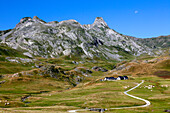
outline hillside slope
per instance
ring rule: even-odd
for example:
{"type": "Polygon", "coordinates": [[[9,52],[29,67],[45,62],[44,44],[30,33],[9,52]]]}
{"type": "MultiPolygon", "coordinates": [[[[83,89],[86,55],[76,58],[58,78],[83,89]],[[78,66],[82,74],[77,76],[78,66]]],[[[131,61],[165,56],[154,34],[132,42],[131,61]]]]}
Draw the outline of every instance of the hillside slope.
{"type": "Polygon", "coordinates": [[[155,49],[156,48],[169,48],[170,46],[170,35],[166,36],[163,36],[151,38],[147,38],[143,39],[137,38],[137,41],[139,41],[147,46],[155,49]]]}

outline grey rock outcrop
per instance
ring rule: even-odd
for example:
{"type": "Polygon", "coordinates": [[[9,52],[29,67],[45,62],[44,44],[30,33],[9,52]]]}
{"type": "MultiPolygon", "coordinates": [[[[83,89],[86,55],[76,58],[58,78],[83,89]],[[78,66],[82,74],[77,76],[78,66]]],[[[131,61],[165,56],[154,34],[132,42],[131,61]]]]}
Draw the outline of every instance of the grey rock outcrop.
{"type": "Polygon", "coordinates": [[[122,53],[132,55],[140,55],[144,53],[151,54],[151,49],[148,47],[137,42],[131,38],[124,36],[113,30],[109,28],[107,24],[102,17],[97,17],[92,25],[82,25],[75,20],[69,20],[58,22],[49,22],[47,23],[36,16],[32,19],[31,17],[26,17],[20,20],[16,27],[8,32],[7,32],[1,36],[0,35],[1,43],[5,43],[9,46],[15,49],[21,49],[25,51],[24,54],[30,57],[35,56],[41,56],[47,58],[52,57],[57,57],[63,55],[74,55],[82,57],[82,58],[87,57],[93,58],[98,57],[106,59],[119,60],[123,57],[122,53]]]}

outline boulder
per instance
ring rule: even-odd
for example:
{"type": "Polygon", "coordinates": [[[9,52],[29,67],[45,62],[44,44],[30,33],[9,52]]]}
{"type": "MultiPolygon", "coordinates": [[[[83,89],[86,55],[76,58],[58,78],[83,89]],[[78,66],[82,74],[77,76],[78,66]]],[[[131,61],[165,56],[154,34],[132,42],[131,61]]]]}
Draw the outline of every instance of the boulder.
{"type": "Polygon", "coordinates": [[[96,66],[92,67],[93,70],[98,71],[107,72],[108,70],[104,68],[96,66]]]}

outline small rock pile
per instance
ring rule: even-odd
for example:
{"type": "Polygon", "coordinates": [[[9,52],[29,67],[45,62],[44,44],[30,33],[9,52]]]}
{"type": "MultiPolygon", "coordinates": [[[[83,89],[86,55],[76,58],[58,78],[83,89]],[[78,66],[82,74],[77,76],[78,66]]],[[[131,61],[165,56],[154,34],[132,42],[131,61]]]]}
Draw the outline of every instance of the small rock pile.
{"type": "Polygon", "coordinates": [[[108,70],[104,68],[96,66],[92,67],[93,70],[98,71],[107,72],[108,70]]]}

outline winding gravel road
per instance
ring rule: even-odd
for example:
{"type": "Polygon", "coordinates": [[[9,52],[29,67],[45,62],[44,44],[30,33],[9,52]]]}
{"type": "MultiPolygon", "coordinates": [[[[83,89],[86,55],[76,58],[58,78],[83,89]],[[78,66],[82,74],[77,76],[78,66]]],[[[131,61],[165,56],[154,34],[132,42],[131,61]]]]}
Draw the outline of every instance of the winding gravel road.
{"type": "MultiPolygon", "coordinates": [[[[124,94],[133,98],[144,101],[146,104],[145,105],[137,106],[126,107],[112,108],[108,108],[111,109],[122,109],[131,108],[135,108],[146,107],[150,105],[150,102],[147,100],[134,96],[127,93],[128,92],[133,90],[145,82],[144,81],[143,79],[141,83],[140,83],[134,87],[124,92],[124,94]]],[[[74,113],[72,112],[76,113],[78,111],[86,111],[91,109],[78,109],[76,110],[69,110],[68,112],[72,113],[70,112],[74,113]]]]}

